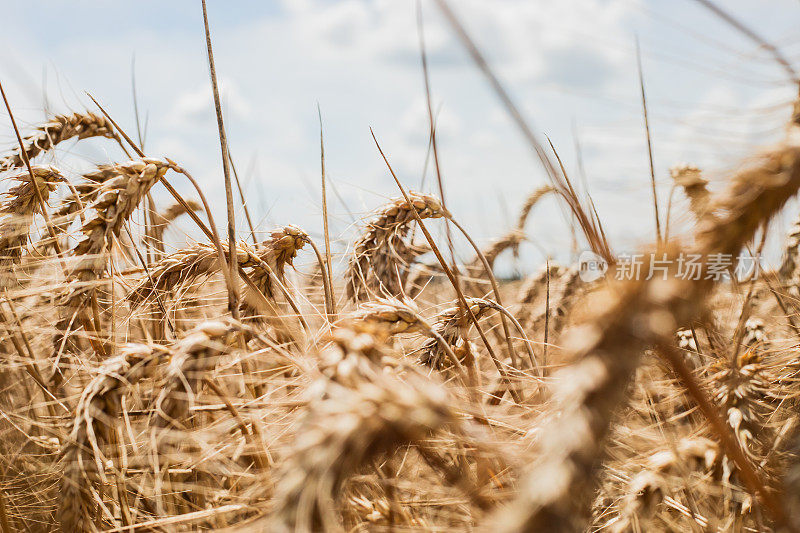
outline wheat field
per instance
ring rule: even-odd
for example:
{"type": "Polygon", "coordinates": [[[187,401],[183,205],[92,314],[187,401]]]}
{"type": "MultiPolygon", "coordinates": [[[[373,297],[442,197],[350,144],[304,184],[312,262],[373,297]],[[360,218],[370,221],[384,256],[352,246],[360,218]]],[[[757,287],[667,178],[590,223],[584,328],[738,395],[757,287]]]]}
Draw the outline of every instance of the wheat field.
{"type": "MultiPolygon", "coordinates": [[[[719,257],[758,256],[767,238],[782,231],[771,223],[800,189],[800,99],[786,122],[785,140],[744,160],[715,187],[692,164],[676,164],[670,171],[676,189],[691,205],[692,228],[676,236],[659,231],[651,246],[641,250],[637,274],[614,252],[590,199],[576,192],[558,156],[541,145],[446,2],[438,2],[547,169],[551,183],[532,189],[512,227],[496,229],[497,239],[481,247],[459,221],[459,209],[444,203],[434,183],[427,193],[409,191],[375,139],[398,193],[358,223],[353,242],[331,242],[326,207],[318,227],[277,226],[262,240],[252,228],[234,227],[233,210],[243,208],[231,178],[210,38],[208,54],[215,89],[229,218],[216,222],[201,186],[182,196],[171,183],[195,179],[178,161],[146,153],[103,107],[54,116],[37,127],[18,129],[4,92],[18,146],[0,157],[0,176],[6,185],[0,203],[0,531],[122,532],[127,531],[478,531],[513,532],[604,531],[800,531],[800,244],[800,219],[786,236],[781,265],[740,274],[736,260],[721,269],[719,257]],[[498,280],[492,271],[498,259],[516,253],[530,231],[525,221],[540,202],[561,203],[605,275],[587,276],[587,263],[533,265],[539,272],[522,280],[498,280]],[[82,174],[58,168],[58,152],[90,138],[120,156],[82,174]],[[201,232],[197,241],[170,252],[170,232],[182,227],[201,232]],[[470,244],[472,260],[457,262],[451,246],[454,239],[470,244]],[[685,259],[692,256],[695,271],[687,277],[685,259]]],[[[325,199],[324,156],[321,183],[325,199]]]]}

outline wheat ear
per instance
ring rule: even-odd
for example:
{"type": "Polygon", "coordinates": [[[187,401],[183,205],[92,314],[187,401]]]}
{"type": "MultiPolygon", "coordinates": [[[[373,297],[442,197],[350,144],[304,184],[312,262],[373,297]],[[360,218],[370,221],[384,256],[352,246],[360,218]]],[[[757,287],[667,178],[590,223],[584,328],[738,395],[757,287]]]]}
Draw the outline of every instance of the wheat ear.
{"type": "MultiPolygon", "coordinates": [[[[108,138],[116,139],[117,137],[112,126],[103,116],[90,112],[67,115],[57,115],[50,122],[38,127],[36,133],[23,139],[23,146],[28,159],[32,159],[42,153],[50,150],[59,143],[76,136],[80,139],[102,136],[108,138]]],[[[16,148],[10,155],[0,159],[0,171],[23,166],[24,162],[20,149],[16,148]]]]}
{"type": "Polygon", "coordinates": [[[768,393],[771,383],[777,381],[764,363],[756,332],[751,328],[746,342],[750,346],[732,361],[720,360],[712,368],[710,379],[713,387],[715,400],[724,410],[728,422],[743,451],[752,459],[757,459],[764,446],[765,422],[770,412],[768,401],[768,393]]]}
{"type": "Polygon", "coordinates": [[[788,465],[781,480],[781,489],[786,498],[785,507],[789,520],[790,527],[796,530],[800,530],[800,433],[796,429],[788,445],[788,465]]]}
{"type": "MultiPolygon", "coordinates": [[[[107,177],[95,194],[95,198],[89,206],[94,214],[82,224],[83,239],[76,244],[71,253],[79,261],[68,274],[70,283],[66,285],[62,298],[61,315],[56,327],[57,334],[54,339],[54,353],[60,353],[62,344],[68,336],[68,330],[74,318],[79,317],[79,323],[83,322],[90,335],[89,339],[98,355],[105,355],[105,348],[99,339],[93,338],[101,332],[100,314],[95,291],[97,280],[101,278],[106,268],[107,254],[114,240],[119,237],[122,228],[150,188],[162,178],[170,167],[168,163],[155,159],[146,158],[118,164],[102,166],[97,171],[107,177]],[[91,301],[93,324],[89,323],[85,308],[87,301],[91,301]]],[[[60,367],[52,376],[56,382],[62,378],[60,367]]]]}
{"type": "Polygon", "coordinates": [[[339,328],[333,332],[334,342],[320,357],[320,369],[324,376],[316,389],[321,391],[319,398],[312,402],[302,423],[291,455],[279,471],[274,510],[268,521],[270,531],[285,532],[337,531],[342,526],[333,506],[341,487],[347,479],[370,461],[409,443],[422,443],[437,432],[449,427],[459,428],[462,424],[443,388],[419,376],[410,375],[406,382],[387,375],[376,364],[387,350],[382,341],[367,332],[339,328]]]}
{"type": "MultiPolygon", "coordinates": [[[[455,306],[447,308],[436,315],[432,329],[437,335],[444,339],[448,346],[456,347],[458,341],[465,337],[472,325],[471,321],[458,301],[455,306]]],[[[418,359],[421,364],[438,369],[445,368],[447,359],[445,350],[435,336],[425,343],[419,350],[420,354],[418,359]]],[[[488,312],[495,309],[491,302],[477,298],[465,298],[475,317],[479,319],[484,317],[488,312]]]]}
{"type": "Polygon", "coordinates": [[[95,531],[95,507],[103,504],[94,485],[105,482],[105,455],[102,447],[115,441],[116,429],[120,398],[127,387],[147,376],[146,363],[156,352],[151,346],[132,343],[122,348],[120,354],[106,361],[100,368],[97,376],[84,388],[77,406],[69,438],[62,449],[64,472],[62,480],[58,518],[62,531],[85,532],[95,531]]]}
{"type": "Polygon", "coordinates": [[[800,257],[800,215],[792,224],[787,235],[785,243],[780,267],[778,272],[783,283],[787,286],[794,297],[800,296],[800,257]]]}
{"type": "Polygon", "coordinates": [[[527,198],[521,209],[517,219],[516,228],[520,230],[524,230],[528,218],[533,207],[543,198],[548,194],[556,190],[550,185],[546,185],[538,188],[531,193],[527,198]]]}
{"type": "Polygon", "coordinates": [[[37,183],[31,182],[31,174],[27,172],[11,177],[20,183],[3,194],[0,203],[0,245],[0,268],[11,263],[19,262],[23,249],[28,243],[29,231],[34,215],[42,210],[35,193],[37,186],[45,202],[50,194],[64,178],[58,170],[50,166],[33,166],[32,171],[37,183]]]}
{"type": "MultiPolygon", "coordinates": [[[[508,231],[505,235],[492,241],[483,252],[484,255],[490,267],[492,268],[497,258],[501,253],[510,248],[516,256],[520,244],[525,238],[525,226],[528,218],[534,206],[543,198],[548,194],[554,191],[553,186],[545,185],[533,191],[527,198],[521,209],[517,219],[515,227],[508,231]]],[[[482,268],[482,262],[479,257],[475,257],[469,264],[471,272],[479,273],[482,268]]]]}
{"type": "MultiPolygon", "coordinates": [[[[150,269],[150,276],[144,277],[132,290],[128,296],[133,305],[137,305],[155,293],[170,290],[182,284],[190,283],[204,276],[208,276],[220,271],[219,258],[217,249],[213,244],[199,243],[176,252],[165,257],[150,269]]],[[[237,246],[238,264],[243,268],[252,267],[258,264],[256,260],[257,252],[255,248],[242,241],[237,246]]],[[[226,243],[222,243],[223,251],[227,260],[228,248],[226,243]]]]}
{"type": "Polygon", "coordinates": [[[374,325],[393,335],[405,333],[419,333],[430,336],[434,342],[438,342],[440,348],[448,357],[451,363],[463,377],[464,371],[459,358],[453,350],[448,342],[433,325],[429,324],[419,313],[413,302],[385,299],[363,303],[358,310],[343,318],[339,324],[352,328],[354,322],[374,325]]]}
{"type": "MultiPolygon", "coordinates": [[[[399,296],[400,290],[408,275],[408,259],[416,257],[417,251],[406,240],[411,224],[415,219],[411,209],[411,204],[403,198],[397,198],[382,206],[368,223],[364,231],[354,245],[354,253],[346,270],[347,295],[350,299],[361,300],[370,292],[392,296],[399,296]]],[[[440,218],[448,215],[438,198],[410,191],[409,198],[421,218],[440,218]]]]}
{"type": "Polygon", "coordinates": [[[197,212],[203,210],[202,205],[194,200],[188,200],[184,203],[176,202],[161,213],[153,213],[152,228],[152,233],[151,238],[163,253],[163,239],[164,233],[169,225],[180,216],[189,212],[197,212]]]}
{"type": "MultiPolygon", "coordinates": [[[[257,246],[257,256],[268,268],[262,265],[252,270],[251,277],[254,284],[262,294],[273,300],[276,296],[275,283],[285,284],[285,269],[287,265],[291,266],[296,255],[309,241],[308,235],[301,229],[295,226],[287,225],[271,232],[269,239],[263,242],[257,246]]],[[[260,301],[253,292],[251,288],[245,292],[242,303],[245,314],[252,314],[261,308],[260,301]]]]}
{"type": "MultiPolygon", "coordinates": [[[[680,491],[685,492],[703,490],[697,486],[714,479],[715,472],[719,470],[722,457],[717,443],[701,436],[683,437],[668,448],[653,452],[636,462],[636,473],[631,475],[624,472],[613,472],[614,477],[622,479],[621,493],[612,505],[599,509],[601,519],[593,526],[616,533],[638,530],[642,531],[655,529],[664,523],[652,520],[658,517],[659,506],[667,506],[673,508],[686,515],[695,523],[705,528],[710,525],[708,518],[698,513],[694,509],[688,510],[673,496],[680,491]]],[[[673,523],[670,529],[674,529],[678,525],[673,523]]]]}
{"type": "Polygon", "coordinates": [[[199,387],[206,374],[214,369],[220,356],[229,349],[234,335],[244,329],[241,324],[231,319],[205,322],[196,327],[178,342],[167,370],[166,382],[160,392],[156,402],[156,426],[163,428],[173,427],[182,429],[186,427],[186,420],[190,406],[199,391],[199,387]]]}
{"type": "Polygon", "coordinates": [[[95,194],[95,198],[88,207],[94,211],[94,216],[86,220],[81,229],[84,237],[74,248],[72,252],[73,256],[84,256],[83,260],[79,263],[74,272],[80,281],[90,281],[98,278],[105,268],[104,252],[108,250],[112,239],[119,237],[123,224],[127,221],[150,188],[162,178],[170,167],[168,163],[160,160],[147,158],[104,167],[99,170],[106,178],[95,194]]]}
{"type": "Polygon", "coordinates": [[[707,188],[708,181],[702,175],[700,169],[694,166],[686,164],[682,164],[671,167],[670,171],[671,175],[676,185],[682,187],[686,195],[690,201],[690,207],[696,219],[700,221],[709,214],[709,208],[711,199],[711,195],[707,188]]]}

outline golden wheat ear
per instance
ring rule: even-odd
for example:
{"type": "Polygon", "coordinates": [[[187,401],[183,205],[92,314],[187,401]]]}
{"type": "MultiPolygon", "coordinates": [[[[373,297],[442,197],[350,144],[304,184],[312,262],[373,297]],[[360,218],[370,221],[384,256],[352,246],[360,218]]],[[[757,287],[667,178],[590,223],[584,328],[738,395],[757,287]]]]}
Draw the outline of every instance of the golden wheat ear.
{"type": "Polygon", "coordinates": [[[152,218],[149,237],[161,254],[164,250],[164,241],[163,243],[164,234],[168,227],[179,217],[190,212],[199,212],[203,211],[202,203],[192,200],[188,200],[184,203],[176,202],[162,212],[154,212],[151,214],[152,218]]]}
{"type": "Polygon", "coordinates": [[[202,381],[206,374],[214,369],[220,357],[230,348],[236,334],[244,329],[241,324],[231,319],[216,321],[208,321],[197,326],[182,339],[176,345],[166,373],[166,382],[160,392],[156,401],[156,418],[155,425],[160,428],[171,428],[184,429],[190,405],[194,403],[202,381]]]}
{"type": "Polygon", "coordinates": [[[320,394],[310,405],[300,425],[295,445],[276,475],[277,482],[273,513],[264,521],[269,531],[286,532],[336,531],[341,528],[340,514],[336,509],[342,487],[349,478],[391,452],[414,443],[429,465],[460,486],[478,506],[486,506],[487,502],[475,488],[468,472],[449,464],[435,453],[427,451],[426,441],[450,430],[462,436],[464,444],[477,445],[476,441],[465,440],[470,433],[453,408],[452,400],[438,384],[415,374],[402,378],[386,374],[378,364],[387,351],[381,326],[363,324],[355,329],[339,328],[333,332],[330,346],[319,356],[319,369],[323,376],[315,388],[320,394]]]}
{"type": "MultiPolygon", "coordinates": [[[[465,338],[467,333],[472,327],[470,320],[459,303],[444,310],[437,314],[433,322],[432,330],[439,336],[444,339],[447,345],[453,348],[458,347],[458,342],[465,338]]],[[[437,369],[442,369],[452,364],[442,344],[437,337],[433,337],[420,348],[419,363],[437,369]]],[[[467,298],[467,302],[475,317],[479,319],[484,317],[487,313],[495,309],[488,301],[475,298],[467,298]]]]}
{"type": "Polygon", "coordinates": [[[63,182],[64,178],[60,171],[51,166],[32,166],[31,171],[15,175],[10,178],[20,183],[3,194],[0,203],[0,268],[4,268],[10,264],[19,262],[23,251],[29,240],[30,228],[36,214],[41,212],[42,208],[36,195],[37,188],[42,197],[42,200],[46,202],[59,183],[63,182]],[[35,184],[31,178],[32,173],[36,182],[35,184]]]}
{"type": "Polygon", "coordinates": [[[702,175],[700,169],[694,166],[686,164],[682,164],[671,167],[670,172],[676,186],[681,186],[690,201],[690,207],[697,221],[702,221],[703,218],[711,214],[710,209],[711,195],[707,187],[708,181],[702,175]]]}
{"type": "MultiPolygon", "coordinates": [[[[57,115],[49,122],[38,127],[36,133],[23,139],[23,149],[29,160],[43,153],[51,150],[58,144],[71,138],[85,139],[93,137],[104,137],[114,139],[118,138],[112,125],[103,116],[90,112],[67,115],[57,115]]],[[[10,155],[0,159],[0,171],[22,167],[25,161],[18,147],[10,155]]]]}
{"type": "MultiPolygon", "coordinates": [[[[128,295],[129,299],[135,307],[148,298],[175,288],[183,284],[190,283],[204,276],[212,275],[220,270],[219,260],[216,247],[212,244],[200,243],[191,247],[180,250],[163,258],[150,269],[149,275],[144,276],[128,295]]],[[[251,246],[240,242],[236,252],[240,255],[240,264],[246,261],[251,246]]],[[[227,244],[223,243],[224,254],[227,259],[228,253],[227,244]]]]}
{"type": "Polygon", "coordinates": [[[131,216],[148,191],[166,174],[170,167],[169,163],[156,159],[146,158],[104,167],[99,170],[106,178],[95,193],[95,198],[88,207],[93,211],[94,215],[83,223],[81,230],[83,238],[72,250],[73,256],[89,256],[86,260],[79,262],[73,274],[83,282],[98,278],[105,267],[104,255],[114,238],[118,238],[124,224],[131,216]]]}
{"type": "Polygon", "coordinates": [[[108,446],[115,443],[120,399],[128,387],[148,376],[148,360],[166,353],[162,348],[138,344],[130,344],[121,348],[120,354],[103,363],[97,374],[83,390],[75,410],[71,431],[62,451],[64,470],[62,479],[58,520],[63,531],[87,532],[94,531],[96,520],[104,514],[94,512],[98,505],[105,506],[99,495],[103,491],[97,487],[108,483],[106,472],[106,459],[117,452],[108,446]]]}
{"type": "Polygon", "coordinates": [[[417,250],[407,239],[411,224],[415,219],[411,209],[412,203],[421,219],[446,217],[448,214],[437,197],[411,192],[409,196],[410,203],[404,198],[397,198],[380,207],[373,217],[367,224],[362,234],[354,244],[354,252],[351,258],[345,275],[348,298],[358,301],[365,299],[370,293],[399,297],[409,273],[410,261],[414,260],[423,249],[417,250]]]}
{"type": "MultiPolygon", "coordinates": [[[[270,234],[269,238],[256,247],[256,253],[261,263],[254,268],[251,274],[251,278],[255,286],[266,296],[271,299],[275,298],[278,292],[276,285],[286,283],[285,270],[287,265],[291,266],[298,253],[309,241],[308,233],[295,226],[287,225],[274,230],[270,234]]],[[[253,313],[261,308],[252,294],[248,291],[243,300],[243,309],[248,313],[253,313]]]]}
{"type": "Polygon", "coordinates": [[[783,253],[780,266],[778,272],[781,282],[787,289],[791,296],[795,298],[800,297],[800,215],[793,222],[786,236],[783,253]]]}
{"type": "MultiPolygon", "coordinates": [[[[520,211],[515,227],[511,229],[504,235],[492,241],[482,252],[488,265],[492,269],[498,256],[510,248],[517,258],[520,244],[525,240],[525,225],[532,210],[539,201],[556,189],[550,186],[542,186],[531,193],[526,199],[520,211]]],[[[468,265],[468,271],[471,276],[479,277],[483,269],[483,260],[477,255],[468,265]]],[[[468,291],[476,295],[485,292],[478,283],[472,283],[468,291]]]]}

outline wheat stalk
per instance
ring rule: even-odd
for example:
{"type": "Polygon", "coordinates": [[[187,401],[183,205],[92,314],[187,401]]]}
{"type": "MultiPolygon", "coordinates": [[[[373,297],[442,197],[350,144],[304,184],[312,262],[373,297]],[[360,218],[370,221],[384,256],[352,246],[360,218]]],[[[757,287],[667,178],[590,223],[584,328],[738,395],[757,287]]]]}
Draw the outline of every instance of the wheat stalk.
{"type": "Polygon", "coordinates": [[[551,291],[549,307],[546,303],[539,313],[529,319],[535,331],[543,331],[546,324],[548,333],[548,344],[555,344],[570,317],[575,306],[580,300],[580,295],[584,293],[586,285],[581,279],[578,268],[573,267],[566,270],[556,281],[556,289],[551,291]]]}
{"type": "MultiPolygon", "coordinates": [[[[714,438],[702,419],[693,414],[694,410],[667,369],[654,363],[643,367],[637,377],[637,393],[615,426],[613,446],[604,465],[603,486],[595,504],[593,528],[607,528],[613,531],[648,530],[662,530],[667,523],[670,530],[704,529],[724,529],[723,524],[735,523],[734,530],[766,530],[767,526],[747,489],[737,468],[724,448],[704,435],[714,438]],[[652,448],[664,448],[652,454],[652,448]]],[[[750,319],[743,345],[748,347],[744,354],[721,358],[708,368],[697,368],[695,374],[704,378],[722,410],[733,434],[765,479],[773,481],[774,467],[783,460],[780,441],[783,434],[790,432],[795,418],[792,407],[780,408],[794,393],[794,386],[787,383],[795,371],[781,352],[762,350],[766,341],[761,321],[750,319]]],[[[690,332],[681,335],[689,349],[695,343],[690,332]]],[[[736,348],[738,338],[735,334],[729,350],[736,348]]]]}
{"type": "Polygon", "coordinates": [[[522,286],[519,292],[517,299],[518,303],[522,304],[523,312],[537,302],[542,292],[546,288],[548,276],[552,284],[555,279],[562,276],[566,271],[566,267],[555,263],[550,263],[549,266],[543,266],[536,275],[529,277],[522,286]]]}

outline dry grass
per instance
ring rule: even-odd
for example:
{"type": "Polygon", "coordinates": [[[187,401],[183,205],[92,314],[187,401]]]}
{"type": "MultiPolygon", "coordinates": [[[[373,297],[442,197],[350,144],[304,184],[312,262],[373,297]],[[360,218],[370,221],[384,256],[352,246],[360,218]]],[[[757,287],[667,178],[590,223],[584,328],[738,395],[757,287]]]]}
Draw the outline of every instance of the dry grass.
{"type": "MultiPolygon", "coordinates": [[[[497,284],[489,274],[498,257],[526,242],[525,222],[533,206],[555,188],[539,187],[524,204],[516,225],[463,265],[447,265],[425,225],[444,217],[463,231],[435,195],[414,193],[379,206],[352,243],[337,242],[346,270],[321,283],[302,268],[290,273],[298,256],[324,274],[331,271],[307,232],[294,226],[277,227],[259,243],[219,241],[211,215],[196,202],[185,199],[158,213],[146,199],[175,172],[189,175],[172,160],[142,157],[76,176],[39,163],[68,138],[125,138],[105,116],[87,113],[54,117],[0,162],[11,184],[0,203],[0,339],[4,355],[0,379],[0,531],[175,531],[179,530],[330,531],[797,531],[800,525],[798,407],[800,388],[797,332],[786,319],[796,311],[799,230],[793,226],[781,268],[767,278],[717,282],[708,275],[713,254],[738,254],[800,189],[800,148],[796,123],[785,140],[734,172],[716,195],[695,167],[675,166],[671,175],[690,200],[696,223],[692,232],[653,250],[673,260],[666,279],[611,280],[620,265],[611,264],[608,280],[583,283],[579,268],[549,264],[524,282],[497,284]],[[197,224],[208,239],[165,254],[165,229],[197,224]],[[698,280],[681,278],[675,270],[681,252],[702,257],[698,280]],[[45,213],[57,232],[55,240],[41,230],[45,213]],[[429,250],[440,260],[417,271],[429,250]],[[230,310],[231,285],[244,297],[230,310]],[[149,212],[145,228],[134,224],[141,209],[149,212]],[[230,262],[238,264],[237,277],[227,271],[230,262]],[[37,163],[26,171],[23,154],[37,163]],[[431,240],[420,245],[416,228],[431,240]]],[[[578,218],[594,248],[610,255],[597,215],[581,212],[578,218]]],[[[571,187],[565,177],[556,189],[564,200],[571,187]]],[[[566,198],[574,212],[585,203],[575,195],[566,198]]]]}

